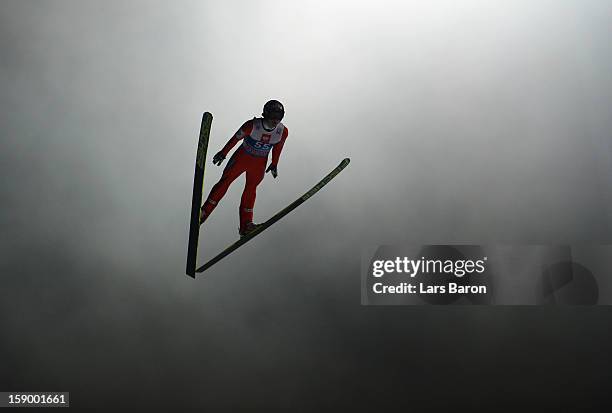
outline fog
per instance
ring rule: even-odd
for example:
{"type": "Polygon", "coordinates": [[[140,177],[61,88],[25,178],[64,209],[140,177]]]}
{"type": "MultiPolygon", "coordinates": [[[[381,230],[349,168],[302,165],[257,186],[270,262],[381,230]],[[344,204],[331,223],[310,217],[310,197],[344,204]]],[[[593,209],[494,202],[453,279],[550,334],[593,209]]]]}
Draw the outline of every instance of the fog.
{"type": "MultiPolygon", "coordinates": [[[[522,368],[538,361],[549,367],[531,377],[534,382],[575,371],[563,362],[570,348],[581,354],[579,371],[593,378],[609,373],[610,361],[589,346],[609,346],[609,309],[563,309],[360,307],[359,265],[362,246],[408,243],[609,243],[612,226],[612,95],[611,4],[603,1],[402,1],[356,2],[62,1],[2,1],[0,11],[0,171],[2,178],[0,323],[3,327],[0,351],[9,361],[0,371],[0,390],[70,391],[75,406],[110,406],[112,402],[142,406],[295,406],[306,399],[331,404],[378,400],[366,391],[376,381],[391,395],[398,380],[421,392],[415,401],[429,403],[439,376],[466,383],[497,374],[495,381],[479,383],[493,401],[501,384],[535,399],[529,382],[517,383],[522,368]],[[273,98],[284,102],[289,133],[274,180],[268,174],[258,189],[254,219],[262,221],[295,200],[347,156],[352,164],[324,189],[270,229],[194,281],[184,275],[194,161],[202,112],[214,114],[205,179],[206,194],[223,171],[210,160],[244,121],[260,114],[264,102],[273,98]],[[459,356],[474,351],[479,357],[472,366],[459,356]],[[499,357],[505,345],[513,347],[502,362],[499,357]],[[381,358],[396,355],[393,366],[381,358]]],[[[210,258],[237,238],[238,208],[244,178],[239,178],[202,229],[199,261],[210,258]]],[[[584,397],[597,397],[595,382],[581,387],[584,397]]]]}

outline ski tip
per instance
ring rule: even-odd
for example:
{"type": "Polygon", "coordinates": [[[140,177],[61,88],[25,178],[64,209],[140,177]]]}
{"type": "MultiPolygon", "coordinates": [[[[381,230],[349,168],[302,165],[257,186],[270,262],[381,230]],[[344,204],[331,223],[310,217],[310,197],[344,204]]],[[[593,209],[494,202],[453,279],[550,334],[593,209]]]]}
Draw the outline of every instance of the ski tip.
{"type": "Polygon", "coordinates": [[[207,119],[205,118],[210,118],[211,121],[213,117],[213,115],[209,112],[204,112],[203,115],[203,120],[207,119]]]}
{"type": "Polygon", "coordinates": [[[350,158],[345,158],[344,160],[343,158],[342,164],[345,164],[346,165],[350,163],[350,158]]]}

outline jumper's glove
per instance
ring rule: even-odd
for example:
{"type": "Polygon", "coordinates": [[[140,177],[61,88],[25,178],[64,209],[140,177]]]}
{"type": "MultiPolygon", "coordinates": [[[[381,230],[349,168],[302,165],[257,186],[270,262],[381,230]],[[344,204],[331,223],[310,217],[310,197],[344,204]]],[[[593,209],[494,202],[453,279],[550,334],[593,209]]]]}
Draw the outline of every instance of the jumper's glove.
{"type": "Polygon", "coordinates": [[[224,159],[225,159],[225,155],[220,151],[213,157],[213,164],[220,166],[224,159]]]}
{"type": "Polygon", "coordinates": [[[271,173],[274,178],[276,178],[278,174],[277,170],[277,166],[273,164],[270,164],[266,171],[266,173],[268,172],[272,172],[271,173]]]}

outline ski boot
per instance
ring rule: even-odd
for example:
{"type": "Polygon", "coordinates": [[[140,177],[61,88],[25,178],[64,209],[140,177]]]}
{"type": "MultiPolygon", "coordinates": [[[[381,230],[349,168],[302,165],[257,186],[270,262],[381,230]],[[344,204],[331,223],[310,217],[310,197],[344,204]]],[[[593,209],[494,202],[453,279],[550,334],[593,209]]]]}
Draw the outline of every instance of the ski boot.
{"type": "Polygon", "coordinates": [[[204,210],[204,206],[202,206],[200,210],[199,220],[199,224],[202,225],[205,221],[207,217],[207,216],[204,210]]]}
{"type": "Polygon", "coordinates": [[[240,237],[244,237],[244,236],[248,235],[258,229],[263,224],[255,224],[252,222],[248,222],[244,227],[239,229],[239,233],[240,237]]]}

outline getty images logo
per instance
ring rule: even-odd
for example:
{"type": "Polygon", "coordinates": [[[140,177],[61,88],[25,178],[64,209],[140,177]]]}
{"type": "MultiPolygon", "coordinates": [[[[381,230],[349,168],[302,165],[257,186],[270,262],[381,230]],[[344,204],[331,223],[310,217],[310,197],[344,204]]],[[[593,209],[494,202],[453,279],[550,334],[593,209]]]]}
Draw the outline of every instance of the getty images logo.
{"type": "Polygon", "coordinates": [[[430,304],[445,305],[458,303],[463,304],[487,304],[491,302],[492,286],[488,275],[490,272],[488,263],[489,259],[480,246],[462,245],[453,246],[445,245],[429,245],[416,248],[408,246],[380,246],[369,262],[369,269],[365,285],[368,303],[388,305],[407,304],[430,304]]]}
{"type": "Polygon", "coordinates": [[[365,252],[362,264],[362,303],[370,305],[469,304],[528,305],[591,305],[612,303],[612,289],[606,287],[609,283],[599,285],[602,279],[606,280],[612,268],[609,258],[612,254],[612,245],[585,246],[555,245],[501,245],[479,246],[473,245],[381,246],[365,252]]]}
{"type": "Polygon", "coordinates": [[[402,273],[414,278],[419,275],[426,274],[451,274],[457,277],[462,277],[467,274],[477,273],[482,274],[485,270],[485,264],[487,258],[486,256],[481,259],[477,260],[466,259],[458,260],[427,259],[423,256],[416,260],[405,257],[396,257],[395,260],[377,260],[372,263],[372,275],[375,277],[381,277],[386,274],[395,273],[401,274],[402,273]]]}

